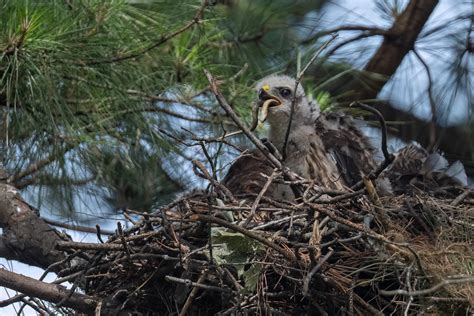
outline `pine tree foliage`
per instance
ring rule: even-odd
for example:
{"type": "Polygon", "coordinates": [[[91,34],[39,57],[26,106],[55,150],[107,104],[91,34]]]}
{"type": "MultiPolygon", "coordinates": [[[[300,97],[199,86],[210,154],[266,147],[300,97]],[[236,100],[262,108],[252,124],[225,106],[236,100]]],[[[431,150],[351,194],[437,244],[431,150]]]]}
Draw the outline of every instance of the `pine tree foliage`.
{"type": "MultiPolygon", "coordinates": [[[[386,22],[386,26],[347,25],[329,30],[322,27],[326,15],[318,11],[327,1],[251,0],[209,1],[184,0],[140,1],[48,1],[6,0],[0,6],[0,102],[2,119],[0,125],[1,160],[16,187],[39,189],[44,200],[60,202],[60,209],[73,210],[83,194],[105,198],[113,208],[129,207],[145,210],[157,203],[166,201],[176,192],[193,187],[197,183],[190,183],[189,157],[204,157],[197,138],[208,138],[236,129],[215,104],[202,70],[209,69],[221,82],[221,88],[232,106],[248,123],[253,93],[250,87],[256,79],[273,72],[297,73],[333,31],[338,31],[340,36],[328,51],[309,71],[305,79],[313,79],[308,93],[323,103],[323,108],[331,108],[338,102],[352,98],[351,84],[356,80],[368,88],[374,78],[359,70],[380,42],[372,41],[388,33],[386,27],[395,21],[405,7],[404,1],[377,1],[377,9],[386,22]]],[[[420,95],[413,108],[422,108],[430,98],[438,109],[437,119],[440,123],[453,104],[461,102],[472,108],[472,21],[472,13],[466,12],[447,21],[433,22],[424,29],[415,47],[423,58],[429,54],[439,54],[444,80],[433,79],[432,91],[417,85],[400,87],[396,82],[411,82],[420,75],[407,65],[420,62],[412,52],[385,91],[385,95],[420,95]]],[[[214,144],[206,144],[211,155],[224,154],[230,149],[214,144]]],[[[216,159],[216,167],[225,167],[227,159],[216,159]]]]}
{"type": "Polygon", "coordinates": [[[200,1],[43,1],[10,1],[2,2],[0,10],[1,29],[0,40],[0,100],[2,108],[1,138],[2,162],[11,175],[12,182],[22,189],[32,185],[43,188],[42,194],[63,202],[63,209],[74,209],[75,192],[82,190],[105,194],[114,207],[136,207],[144,210],[171,193],[186,187],[175,159],[183,154],[174,140],[159,131],[166,130],[174,134],[183,134],[178,126],[211,132],[226,121],[208,95],[202,70],[207,67],[226,83],[222,86],[232,103],[239,106],[239,112],[248,117],[250,98],[249,85],[259,75],[278,70],[294,55],[298,27],[287,27],[304,19],[305,13],[318,7],[311,1],[299,1],[296,6],[290,1],[246,1],[227,5],[213,4],[204,7],[200,1]]]}

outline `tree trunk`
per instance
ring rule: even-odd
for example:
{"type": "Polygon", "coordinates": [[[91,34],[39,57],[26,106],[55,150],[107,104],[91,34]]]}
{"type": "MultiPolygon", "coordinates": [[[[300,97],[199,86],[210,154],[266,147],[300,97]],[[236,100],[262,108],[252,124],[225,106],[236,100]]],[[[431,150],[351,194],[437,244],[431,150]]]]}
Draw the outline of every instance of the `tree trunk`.
{"type": "Polygon", "coordinates": [[[438,3],[438,0],[411,0],[404,11],[397,17],[392,26],[385,37],[383,42],[364,68],[364,70],[370,78],[368,81],[369,85],[363,80],[353,82],[351,90],[356,91],[351,97],[354,100],[375,99],[378,94],[386,83],[395,73],[405,56],[413,49],[415,42],[428,19],[438,3]]]}
{"type": "MultiPolygon", "coordinates": [[[[343,101],[350,102],[357,100],[375,99],[389,79],[393,76],[405,57],[413,48],[417,38],[439,1],[435,0],[411,0],[405,9],[396,19],[380,46],[363,69],[364,74],[361,80],[353,80],[345,90],[352,91],[343,101]]],[[[461,160],[464,164],[468,175],[474,175],[474,165],[472,161],[474,157],[474,140],[465,126],[451,127],[435,126],[438,147],[449,160],[461,160]]],[[[405,122],[394,129],[390,129],[392,134],[406,141],[414,140],[426,147],[430,145],[431,127],[429,122],[419,119],[409,113],[396,109],[389,105],[380,103],[374,105],[384,116],[387,121],[405,122]]]]}

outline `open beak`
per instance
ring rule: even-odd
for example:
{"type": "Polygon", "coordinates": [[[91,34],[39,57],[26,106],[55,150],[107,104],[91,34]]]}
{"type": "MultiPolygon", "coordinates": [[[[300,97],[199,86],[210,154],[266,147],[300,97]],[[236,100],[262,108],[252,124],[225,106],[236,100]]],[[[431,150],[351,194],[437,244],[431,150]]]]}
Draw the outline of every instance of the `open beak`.
{"type": "Polygon", "coordinates": [[[260,121],[263,122],[265,121],[268,115],[268,109],[271,107],[278,106],[282,104],[282,102],[276,97],[272,95],[263,89],[262,88],[259,92],[259,102],[258,104],[260,108],[261,106],[260,117],[261,115],[260,121]]]}

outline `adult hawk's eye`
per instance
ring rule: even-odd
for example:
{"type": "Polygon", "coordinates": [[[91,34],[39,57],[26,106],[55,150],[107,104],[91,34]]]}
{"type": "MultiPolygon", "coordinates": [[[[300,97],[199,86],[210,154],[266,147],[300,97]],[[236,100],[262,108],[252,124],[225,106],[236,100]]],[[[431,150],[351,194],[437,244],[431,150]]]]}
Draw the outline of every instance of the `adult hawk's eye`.
{"type": "Polygon", "coordinates": [[[291,96],[291,94],[292,94],[290,89],[286,88],[280,88],[279,91],[280,95],[285,98],[287,98],[291,96]]]}

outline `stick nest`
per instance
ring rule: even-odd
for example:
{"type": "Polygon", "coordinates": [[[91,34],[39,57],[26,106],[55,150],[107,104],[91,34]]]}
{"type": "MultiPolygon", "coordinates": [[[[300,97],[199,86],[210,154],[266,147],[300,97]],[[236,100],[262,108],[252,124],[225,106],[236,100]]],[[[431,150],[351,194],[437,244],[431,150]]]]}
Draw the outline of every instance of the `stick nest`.
{"type": "Polygon", "coordinates": [[[130,217],[133,227],[119,231],[96,250],[81,251],[86,262],[69,271],[63,271],[60,276],[77,275],[76,280],[88,295],[107,299],[107,308],[131,310],[147,314],[204,314],[237,315],[241,314],[354,315],[385,314],[455,313],[463,314],[474,302],[473,273],[473,206],[472,191],[448,186],[429,193],[414,189],[404,195],[380,198],[366,195],[364,190],[346,195],[307,191],[300,202],[277,201],[264,197],[254,206],[256,196],[250,195],[231,200],[223,198],[218,192],[200,192],[183,197],[151,214],[135,214],[130,217]]]}

